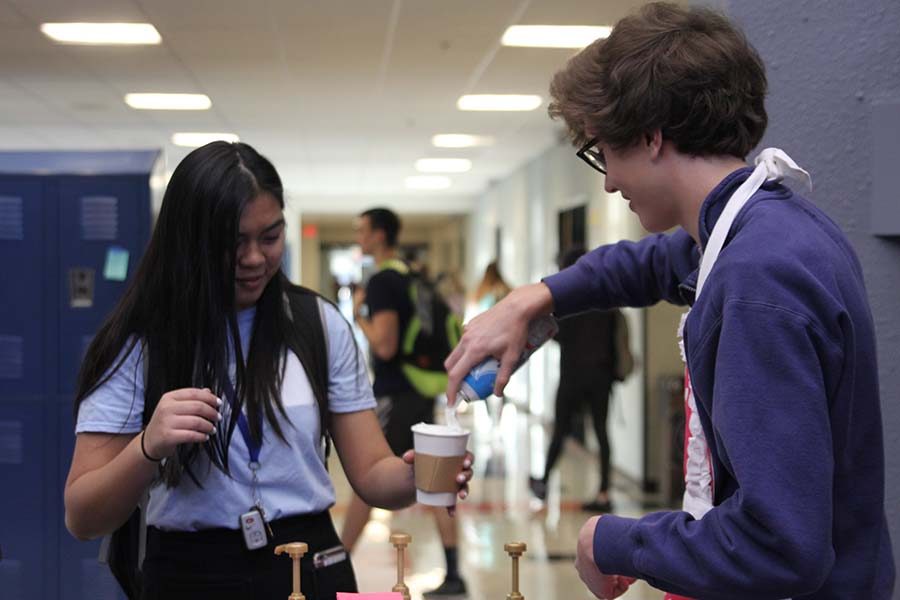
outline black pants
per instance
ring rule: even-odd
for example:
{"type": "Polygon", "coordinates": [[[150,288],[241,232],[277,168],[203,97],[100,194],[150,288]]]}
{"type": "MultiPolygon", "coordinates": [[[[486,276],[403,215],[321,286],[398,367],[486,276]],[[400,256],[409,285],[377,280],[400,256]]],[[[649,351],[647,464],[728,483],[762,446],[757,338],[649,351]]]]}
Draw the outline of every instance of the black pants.
{"type": "Polygon", "coordinates": [[[194,532],[165,532],[152,527],[148,529],[146,557],[143,566],[143,583],[142,600],[197,600],[203,598],[222,600],[271,600],[288,598],[292,591],[292,560],[285,554],[274,556],[275,545],[292,542],[308,543],[309,550],[301,561],[302,592],[308,600],[335,600],[337,591],[356,592],[357,587],[349,556],[342,562],[319,569],[313,567],[313,554],[341,544],[329,514],[325,512],[314,515],[304,515],[279,519],[271,524],[275,539],[266,547],[251,551],[246,549],[242,535],[238,530],[216,529],[194,532]]]}
{"type": "Polygon", "coordinates": [[[559,458],[565,436],[571,432],[574,417],[585,405],[590,407],[594,429],[600,446],[600,491],[605,492],[609,490],[611,450],[606,425],[612,381],[611,376],[586,378],[562,374],[556,397],[556,412],[551,440],[547,455],[544,476],[546,481],[559,458]]]}

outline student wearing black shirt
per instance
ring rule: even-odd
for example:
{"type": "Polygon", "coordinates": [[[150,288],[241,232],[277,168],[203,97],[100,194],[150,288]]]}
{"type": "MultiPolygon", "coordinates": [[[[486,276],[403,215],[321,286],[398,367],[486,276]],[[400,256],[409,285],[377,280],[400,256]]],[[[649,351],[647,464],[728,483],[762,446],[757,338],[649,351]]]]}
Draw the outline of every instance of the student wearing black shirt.
{"type": "MultiPolygon", "coordinates": [[[[358,288],[354,294],[354,318],[369,342],[374,374],[374,393],[378,404],[377,413],[390,447],[398,456],[413,446],[411,426],[420,422],[433,423],[435,398],[422,396],[412,386],[402,371],[399,343],[414,310],[409,293],[409,266],[397,257],[397,242],[401,225],[396,213],[384,208],[374,208],[361,213],[356,226],[357,240],[364,254],[373,256],[379,269],[364,288],[358,288]]],[[[425,593],[426,598],[461,597],[466,595],[466,586],[458,571],[457,548],[457,523],[447,511],[435,508],[434,512],[445,553],[447,568],[446,580],[436,589],[425,593]]],[[[341,538],[345,547],[351,551],[369,518],[370,508],[364,501],[354,494],[347,512],[341,538]]]]}

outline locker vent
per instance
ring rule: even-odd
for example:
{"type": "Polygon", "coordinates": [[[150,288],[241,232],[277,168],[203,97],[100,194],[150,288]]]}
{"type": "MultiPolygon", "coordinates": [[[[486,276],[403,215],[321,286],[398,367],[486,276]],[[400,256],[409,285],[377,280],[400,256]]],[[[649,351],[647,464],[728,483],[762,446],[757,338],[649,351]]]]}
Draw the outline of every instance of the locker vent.
{"type": "Polygon", "coordinates": [[[81,224],[83,240],[115,240],[118,236],[118,199],[114,197],[91,196],[93,197],[81,197],[81,224]]]}
{"type": "Polygon", "coordinates": [[[0,464],[13,464],[18,465],[23,463],[23,426],[21,421],[0,421],[0,464]]]}
{"type": "Polygon", "coordinates": [[[0,590],[3,590],[3,598],[9,600],[26,600],[24,585],[24,578],[22,561],[4,557],[0,564],[0,590]]]}
{"type": "Polygon", "coordinates": [[[95,556],[91,558],[86,558],[81,560],[82,598],[94,600],[116,600],[120,597],[119,592],[119,586],[109,570],[108,566],[100,563],[95,556]]]}
{"type": "Polygon", "coordinates": [[[22,198],[16,197],[0,196],[0,240],[24,240],[24,224],[23,203],[22,198]]]}
{"type": "Polygon", "coordinates": [[[4,335],[0,335],[0,380],[5,379],[22,379],[24,370],[24,339],[20,336],[4,335]]]}

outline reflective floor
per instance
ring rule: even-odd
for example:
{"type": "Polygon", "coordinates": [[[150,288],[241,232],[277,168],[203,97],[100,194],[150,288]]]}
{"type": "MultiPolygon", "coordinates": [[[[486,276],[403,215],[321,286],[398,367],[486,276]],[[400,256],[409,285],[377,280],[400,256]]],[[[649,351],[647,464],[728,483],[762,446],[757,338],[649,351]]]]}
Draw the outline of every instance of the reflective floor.
{"type": "MultiPolygon", "coordinates": [[[[520,591],[528,600],[593,598],[580,581],[573,565],[577,533],[590,514],[581,511],[580,503],[591,498],[598,485],[597,459],[579,445],[569,441],[550,484],[546,504],[533,500],[528,489],[529,473],[541,475],[548,438],[544,428],[511,404],[505,405],[499,417],[490,418],[483,403],[475,403],[474,408],[460,418],[461,423],[473,431],[469,446],[476,456],[475,475],[469,498],[460,504],[458,512],[460,569],[468,586],[469,598],[503,600],[511,590],[511,560],[502,547],[508,542],[526,542],[528,551],[520,561],[520,591]]],[[[412,536],[405,579],[414,600],[441,583],[445,570],[444,556],[434,520],[424,507],[416,506],[394,513],[376,510],[352,556],[361,592],[388,592],[396,582],[396,554],[388,539],[391,532],[404,532],[412,536]]],[[[614,482],[611,497],[616,514],[638,516],[645,512],[634,498],[614,482]]],[[[349,487],[336,460],[332,470],[337,490],[337,504],[333,512],[339,531],[349,496],[349,487]]],[[[622,597],[630,600],[661,599],[664,594],[639,581],[622,597]]]]}

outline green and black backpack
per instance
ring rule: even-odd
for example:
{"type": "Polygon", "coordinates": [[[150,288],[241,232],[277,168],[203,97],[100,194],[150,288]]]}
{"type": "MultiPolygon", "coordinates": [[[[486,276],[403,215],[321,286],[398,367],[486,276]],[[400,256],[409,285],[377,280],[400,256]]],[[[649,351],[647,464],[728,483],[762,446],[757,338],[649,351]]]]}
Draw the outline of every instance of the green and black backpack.
{"type": "Polygon", "coordinates": [[[448,382],[444,362],[462,336],[462,321],[452,310],[430,281],[412,270],[402,261],[394,259],[381,263],[381,269],[391,269],[403,275],[408,282],[408,293],[413,309],[410,319],[404,331],[400,332],[398,355],[404,375],[415,390],[423,396],[434,397],[444,392],[448,382]]]}

